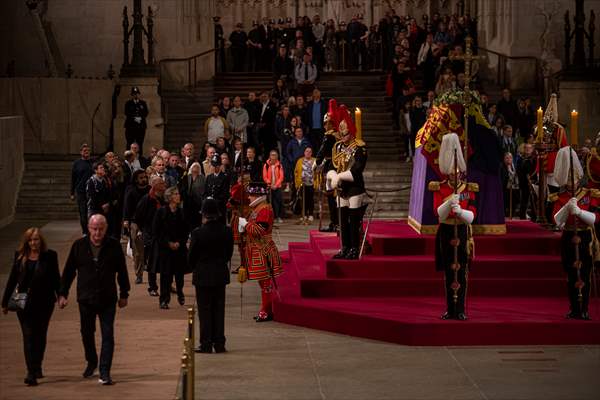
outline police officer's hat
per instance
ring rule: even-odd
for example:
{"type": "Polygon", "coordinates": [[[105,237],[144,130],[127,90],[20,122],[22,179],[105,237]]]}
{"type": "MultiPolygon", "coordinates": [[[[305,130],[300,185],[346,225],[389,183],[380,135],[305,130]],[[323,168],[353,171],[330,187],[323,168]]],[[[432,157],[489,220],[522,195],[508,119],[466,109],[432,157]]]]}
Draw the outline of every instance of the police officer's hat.
{"type": "Polygon", "coordinates": [[[213,198],[211,197],[207,197],[202,204],[202,206],[201,213],[203,217],[210,219],[214,219],[219,217],[220,215],[219,209],[217,201],[213,198]]]}
{"type": "Polygon", "coordinates": [[[132,87],[131,91],[131,95],[137,94],[141,94],[141,93],[138,87],[137,86],[133,86],[135,87],[132,87]]]}
{"type": "Polygon", "coordinates": [[[221,158],[219,154],[217,153],[216,153],[211,157],[210,162],[211,166],[216,167],[221,165],[221,158]]]}

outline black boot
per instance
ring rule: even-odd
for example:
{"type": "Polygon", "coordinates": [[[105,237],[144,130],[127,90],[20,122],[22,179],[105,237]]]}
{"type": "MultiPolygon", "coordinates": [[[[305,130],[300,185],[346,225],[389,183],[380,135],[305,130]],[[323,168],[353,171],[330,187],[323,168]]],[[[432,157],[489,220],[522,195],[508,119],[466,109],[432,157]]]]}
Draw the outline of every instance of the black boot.
{"type": "Polygon", "coordinates": [[[357,260],[359,257],[359,251],[357,247],[353,247],[349,249],[346,255],[345,259],[352,260],[357,260]]]}
{"type": "Polygon", "coordinates": [[[349,248],[343,246],[338,253],[333,256],[332,258],[335,259],[346,259],[349,251],[349,248]]]}

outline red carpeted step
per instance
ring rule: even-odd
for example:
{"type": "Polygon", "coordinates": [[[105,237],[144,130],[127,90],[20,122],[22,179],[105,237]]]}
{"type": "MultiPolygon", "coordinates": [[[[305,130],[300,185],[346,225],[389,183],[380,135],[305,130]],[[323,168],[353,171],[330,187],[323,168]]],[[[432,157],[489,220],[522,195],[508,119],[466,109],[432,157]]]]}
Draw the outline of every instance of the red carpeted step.
{"type": "Polygon", "coordinates": [[[275,317],[277,321],[352,335],[410,345],[517,345],[600,344],[600,300],[589,307],[594,321],[575,321],[563,319],[568,307],[565,278],[557,251],[557,235],[527,222],[507,223],[507,236],[479,237],[476,256],[470,275],[467,302],[468,321],[441,321],[439,316],[445,308],[443,274],[434,271],[433,254],[424,252],[433,242],[431,236],[418,236],[403,222],[374,222],[371,235],[381,235],[385,255],[366,255],[359,261],[331,260],[331,256],[338,250],[339,241],[335,235],[311,232],[309,243],[290,243],[289,254],[284,254],[286,272],[277,279],[279,296],[275,300],[275,317]],[[414,250],[420,245],[423,253],[414,250]],[[399,233],[405,237],[399,241],[399,233]]]}
{"type": "Polygon", "coordinates": [[[316,299],[292,298],[283,297],[274,304],[275,320],[281,322],[344,334],[409,345],[433,346],[464,345],[553,345],[600,344],[600,305],[592,309],[593,321],[568,320],[563,317],[568,307],[565,299],[549,298],[511,298],[509,303],[506,298],[472,298],[467,305],[468,321],[442,320],[438,318],[445,308],[443,299],[439,297],[388,298],[384,297],[368,298],[316,299]]]}
{"type": "MultiPolygon", "coordinates": [[[[301,279],[301,296],[312,298],[357,297],[396,297],[419,296],[444,296],[445,291],[442,272],[438,278],[428,279],[301,279]]],[[[565,296],[566,290],[566,284],[564,279],[480,279],[470,276],[468,286],[468,295],[473,296],[500,296],[542,297],[565,296]]]]}
{"type": "MultiPolygon", "coordinates": [[[[413,279],[428,279],[439,277],[439,273],[435,269],[435,263],[433,255],[415,255],[400,257],[365,256],[359,261],[326,259],[327,278],[383,279],[381,278],[398,279],[404,278],[413,279]]],[[[545,255],[522,255],[517,259],[502,255],[498,256],[481,255],[476,257],[472,263],[471,276],[481,278],[562,278],[564,274],[559,256],[545,255]]]]}
{"type": "MultiPolygon", "coordinates": [[[[519,221],[507,224],[507,235],[487,235],[475,236],[475,242],[476,254],[485,255],[510,253],[508,254],[559,254],[559,246],[560,234],[540,228],[539,226],[527,221],[519,221]]],[[[374,223],[369,230],[368,240],[372,247],[374,255],[408,255],[433,254],[435,249],[435,237],[431,235],[419,235],[409,226],[401,221],[389,224],[374,223]]]]}

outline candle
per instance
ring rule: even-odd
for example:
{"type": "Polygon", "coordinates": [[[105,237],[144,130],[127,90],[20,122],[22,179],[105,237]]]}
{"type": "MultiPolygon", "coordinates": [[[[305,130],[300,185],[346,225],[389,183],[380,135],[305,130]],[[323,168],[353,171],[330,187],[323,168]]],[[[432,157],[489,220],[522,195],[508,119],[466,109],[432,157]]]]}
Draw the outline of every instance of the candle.
{"type": "Polygon", "coordinates": [[[362,119],[361,110],[358,108],[356,108],[355,113],[355,117],[356,135],[356,139],[362,140],[362,119]]]}
{"type": "Polygon", "coordinates": [[[537,141],[541,143],[543,138],[543,112],[542,107],[539,107],[537,111],[537,141]]]}
{"type": "Polygon", "coordinates": [[[571,145],[573,146],[577,146],[578,144],[578,112],[574,109],[571,113],[571,145]]]}

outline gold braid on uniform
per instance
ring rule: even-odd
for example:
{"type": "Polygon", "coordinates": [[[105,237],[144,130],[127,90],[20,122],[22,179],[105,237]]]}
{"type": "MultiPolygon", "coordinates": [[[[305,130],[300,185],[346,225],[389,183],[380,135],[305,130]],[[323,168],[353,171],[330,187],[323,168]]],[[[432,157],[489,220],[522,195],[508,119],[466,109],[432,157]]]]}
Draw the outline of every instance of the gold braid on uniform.
{"type": "Polygon", "coordinates": [[[352,165],[353,159],[358,147],[362,147],[366,145],[365,142],[359,139],[353,139],[347,146],[341,141],[337,141],[334,145],[332,151],[332,161],[333,165],[338,173],[340,173],[349,170],[352,165]],[[338,145],[343,143],[345,147],[343,151],[338,152],[338,145]]]}

